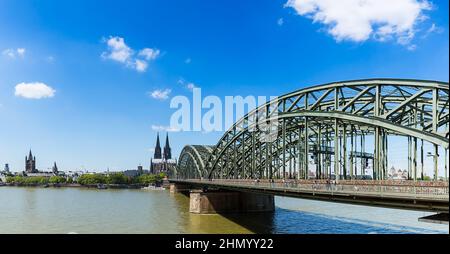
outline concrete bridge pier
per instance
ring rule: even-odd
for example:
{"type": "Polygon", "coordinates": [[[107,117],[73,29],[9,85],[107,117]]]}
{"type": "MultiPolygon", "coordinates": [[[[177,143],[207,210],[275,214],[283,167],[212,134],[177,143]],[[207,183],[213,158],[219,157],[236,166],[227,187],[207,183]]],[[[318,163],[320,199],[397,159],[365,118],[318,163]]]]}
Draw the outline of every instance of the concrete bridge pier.
{"type": "Polygon", "coordinates": [[[197,191],[191,191],[190,196],[190,212],[197,214],[231,213],[263,212],[273,212],[275,208],[274,197],[273,195],[258,194],[242,192],[220,191],[205,192],[195,190],[197,191]]]}
{"type": "Polygon", "coordinates": [[[170,193],[189,193],[191,189],[190,190],[190,186],[182,184],[180,184],[170,183],[169,187],[170,191],[170,193]]]}

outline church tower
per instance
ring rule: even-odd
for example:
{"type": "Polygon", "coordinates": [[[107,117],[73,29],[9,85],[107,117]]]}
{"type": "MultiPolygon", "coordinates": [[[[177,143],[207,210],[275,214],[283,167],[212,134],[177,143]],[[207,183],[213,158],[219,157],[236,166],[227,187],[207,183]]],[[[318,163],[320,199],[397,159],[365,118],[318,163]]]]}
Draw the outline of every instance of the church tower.
{"type": "Polygon", "coordinates": [[[33,157],[31,150],[29,152],[28,158],[26,155],[25,160],[25,171],[28,173],[37,173],[36,166],[36,159],[37,158],[33,157]]]}
{"type": "Polygon", "coordinates": [[[167,133],[166,136],[166,142],[164,148],[164,158],[165,160],[169,160],[172,159],[171,150],[169,142],[169,138],[167,133]]]}
{"type": "Polygon", "coordinates": [[[54,175],[58,175],[58,168],[56,164],[56,162],[54,162],[54,167],[53,165],[52,171],[54,175]]]}
{"type": "Polygon", "coordinates": [[[156,145],[154,155],[154,159],[162,159],[161,147],[160,144],[159,133],[157,134],[157,138],[156,145]]]}

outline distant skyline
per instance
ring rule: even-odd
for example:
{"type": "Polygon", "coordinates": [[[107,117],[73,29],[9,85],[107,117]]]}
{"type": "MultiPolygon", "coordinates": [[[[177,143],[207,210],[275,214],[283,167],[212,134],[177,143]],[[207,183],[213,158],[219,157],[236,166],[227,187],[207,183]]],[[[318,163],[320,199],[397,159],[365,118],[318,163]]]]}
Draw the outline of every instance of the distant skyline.
{"type": "MultiPolygon", "coordinates": [[[[224,132],[178,132],[169,127],[170,116],[175,110],[169,108],[171,98],[178,95],[191,97],[193,88],[202,88],[203,95],[228,96],[269,96],[280,95],[312,85],[337,81],[372,78],[401,78],[449,81],[448,1],[402,0],[393,1],[379,0],[356,1],[290,0],[206,1],[196,0],[176,1],[143,1],[131,0],[126,3],[106,1],[31,1],[2,0],[0,6],[0,170],[7,162],[13,171],[24,170],[24,159],[31,148],[37,159],[37,169],[46,170],[56,161],[61,171],[84,169],[95,171],[136,169],[139,164],[148,169],[158,130],[163,137],[169,131],[173,155],[178,156],[185,144],[214,144],[224,132]]],[[[401,145],[393,144],[390,166],[402,167],[404,162],[395,161],[395,154],[403,149],[401,145]]]]}

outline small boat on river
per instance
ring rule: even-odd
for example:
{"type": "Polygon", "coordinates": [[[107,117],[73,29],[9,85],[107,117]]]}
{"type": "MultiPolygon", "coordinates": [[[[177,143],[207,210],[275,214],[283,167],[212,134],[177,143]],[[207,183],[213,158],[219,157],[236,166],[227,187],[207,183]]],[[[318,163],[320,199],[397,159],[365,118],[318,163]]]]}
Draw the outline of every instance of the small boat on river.
{"type": "Polygon", "coordinates": [[[143,186],[142,190],[164,190],[166,189],[162,187],[158,187],[153,185],[148,185],[150,186],[144,187],[143,186]]]}
{"type": "Polygon", "coordinates": [[[107,186],[103,184],[98,184],[97,187],[97,189],[107,189],[107,186]]]}

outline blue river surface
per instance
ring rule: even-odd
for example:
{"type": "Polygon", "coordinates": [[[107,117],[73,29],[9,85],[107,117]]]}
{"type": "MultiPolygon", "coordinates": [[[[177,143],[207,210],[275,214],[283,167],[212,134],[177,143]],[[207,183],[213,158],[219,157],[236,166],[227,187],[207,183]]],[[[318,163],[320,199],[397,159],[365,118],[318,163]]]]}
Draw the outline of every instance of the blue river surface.
{"type": "Polygon", "coordinates": [[[259,213],[212,215],[198,215],[189,213],[189,198],[181,194],[171,194],[167,191],[129,190],[103,190],[76,188],[34,188],[0,187],[0,233],[27,233],[38,234],[57,233],[61,234],[74,233],[114,234],[118,233],[135,234],[198,233],[202,234],[217,233],[233,234],[252,233],[303,234],[440,234],[449,234],[448,225],[419,222],[417,219],[430,213],[352,205],[280,197],[276,197],[276,209],[274,213],[259,213]]]}
{"type": "Polygon", "coordinates": [[[277,197],[276,200],[277,206],[274,227],[274,233],[307,233],[320,234],[324,233],[343,234],[412,234],[416,233],[423,234],[449,234],[449,229],[448,225],[419,222],[418,218],[433,214],[431,213],[394,209],[381,208],[317,201],[277,197]],[[292,221],[297,222],[290,227],[292,221]]]}
{"type": "Polygon", "coordinates": [[[305,212],[294,211],[285,209],[277,208],[276,213],[273,233],[290,234],[329,234],[407,234],[419,233],[426,234],[448,234],[448,230],[427,229],[425,228],[405,226],[371,221],[329,216],[305,212]],[[294,225],[291,224],[294,220],[294,225]]]}

